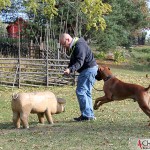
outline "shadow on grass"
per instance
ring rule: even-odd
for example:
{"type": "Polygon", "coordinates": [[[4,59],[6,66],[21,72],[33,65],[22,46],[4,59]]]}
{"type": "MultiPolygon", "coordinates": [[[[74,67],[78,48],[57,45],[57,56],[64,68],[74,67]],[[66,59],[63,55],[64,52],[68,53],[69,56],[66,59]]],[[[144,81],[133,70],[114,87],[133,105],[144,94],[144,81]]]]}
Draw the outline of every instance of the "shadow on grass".
{"type": "Polygon", "coordinates": [[[6,130],[13,129],[14,128],[12,123],[10,122],[3,122],[5,123],[0,123],[0,129],[8,129],[6,130]]]}
{"type": "Polygon", "coordinates": [[[134,121],[129,123],[125,122],[124,123],[122,119],[122,122],[118,121],[119,122],[105,122],[107,121],[102,122],[98,121],[92,122],[80,122],[82,123],[74,122],[74,123],[69,121],[63,125],[57,126],[59,125],[54,125],[51,129],[51,134],[53,134],[53,136],[57,135],[61,136],[60,137],[65,135],[66,136],[70,138],[73,137],[81,138],[84,134],[84,137],[93,138],[93,140],[99,139],[101,140],[104,138],[110,138],[110,139],[115,137],[118,138],[120,137],[122,139],[126,138],[127,139],[131,137],[149,137],[149,135],[147,131],[149,131],[150,128],[147,121],[141,122],[134,122],[134,121]]]}
{"type": "MultiPolygon", "coordinates": [[[[13,124],[12,122],[3,122],[5,123],[0,123],[0,129],[3,130],[9,130],[16,129],[13,124]]],[[[29,125],[31,126],[35,126],[39,123],[35,122],[30,122],[29,125]]],[[[20,129],[23,129],[22,124],[20,129]]]]}
{"type": "Polygon", "coordinates": [[[127,134],[129,136],[133,135],[138,136],[140,136],[141,133],[147,132],[150,128],[148,125],[149,122],[148,121],[140,122],[136,122],[134,121],[129,123],[127,122],[124,123],[122,119],[122,122],[110,122],[104,121],[104,122],[96,120],[97,121],[91,121],[77,122],[70,120],[66,120],[68,121],[61,122],[57,122],[52,125],[50,124],[45,124],[43,125],[36,122],[30,122],[29,126],[31,127],[28,129],[23,129],[22,127],[19,129],[14,128],[13,124],[10,122],[0,123],[0,135],[3,135],[16,132],[17,131],[22,132],[20,131],[35,132],[41,132],[46,133],[47,131],[51,131],[51,134],[61,134],[61,135],[73,133],[78,135],[90,133],[91,134],[99,134],[106,135],[106,136],[110,134],[113,135],[118,135],[118,134],[122,136],[127,134]]]}

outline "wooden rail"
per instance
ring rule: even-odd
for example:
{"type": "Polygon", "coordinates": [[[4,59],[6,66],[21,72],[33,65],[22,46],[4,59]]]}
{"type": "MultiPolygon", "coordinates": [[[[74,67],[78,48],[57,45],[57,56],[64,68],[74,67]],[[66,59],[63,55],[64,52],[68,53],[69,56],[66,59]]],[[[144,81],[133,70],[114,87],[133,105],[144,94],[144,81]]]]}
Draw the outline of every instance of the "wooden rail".
{"type": "Polygon", "coordinates": [[[43,86],[58,85],[60,86],[68,84],[71,85],[75,84],[75,74],[71,74],[71,76],[64,76],[63,73],[64,69],[68,66],[68,60],[48,59],[37,59],[17,58],[1,58],[0,61],[0,84],[2,85],[19,86],[17,87],[24,86],[43,86]]]}

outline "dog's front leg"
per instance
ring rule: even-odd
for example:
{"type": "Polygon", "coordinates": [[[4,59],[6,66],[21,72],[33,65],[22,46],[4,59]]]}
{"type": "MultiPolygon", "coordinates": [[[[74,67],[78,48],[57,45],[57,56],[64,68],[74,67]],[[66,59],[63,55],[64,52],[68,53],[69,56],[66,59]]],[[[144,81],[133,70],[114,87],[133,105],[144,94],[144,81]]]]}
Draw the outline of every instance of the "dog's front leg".
{"type": "Polygon", "coordinates": [[[106,96],[102,96],[104,97],[100,97],[95,100],[94,106],[94,110],[97,110],[102,104],[107,102],[108,100],[106,96]]]}

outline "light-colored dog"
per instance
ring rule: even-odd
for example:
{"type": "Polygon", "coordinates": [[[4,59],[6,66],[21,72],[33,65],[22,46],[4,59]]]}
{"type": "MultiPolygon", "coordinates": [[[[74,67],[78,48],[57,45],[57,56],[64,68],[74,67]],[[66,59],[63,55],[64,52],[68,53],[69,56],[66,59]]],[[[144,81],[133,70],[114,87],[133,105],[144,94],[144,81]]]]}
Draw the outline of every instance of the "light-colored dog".
{"type": "Polygon", "coordinates": [[[53,124],[52,114],[60,113],[64,111],[64,108],[65,100],[61,98],[56,98],[56,97],[52,92],[46,91],[48,92],[42,92],[22,93],[13,94],[12,99],[11,105],[13,113],[13,122],[16,128],[20,128],[20,121],[22,122],[23,128],[29,128],[28,119],[30,113],[35,113],[39,116],[38,117],[40,123],[44,123],[44,114],[46,117],[48,122],[52,124],[53,124]]]}
{"type": "Polygon", "coordinates": [[[149,88],[150,90],[150,85],[146,88],[142,86],[136,84],[132,84],[123,82],[115,77],[113,75],[109,68],[106,66],[102,66],[104,67],[99,67],[98,72],[96,78],[98,80],[103,80],[104,82],[103,90],[104,90],[105,95],[102,97],[97,98],[95,101],[94,108],[95,110],[99,108],[102,104],[110,102],[116,100],[123,100],[129,98],[133,99],[138,102],[139,106],[143,111],[144,113],[150,117],[150,96],[148,92],[149,88]]]}

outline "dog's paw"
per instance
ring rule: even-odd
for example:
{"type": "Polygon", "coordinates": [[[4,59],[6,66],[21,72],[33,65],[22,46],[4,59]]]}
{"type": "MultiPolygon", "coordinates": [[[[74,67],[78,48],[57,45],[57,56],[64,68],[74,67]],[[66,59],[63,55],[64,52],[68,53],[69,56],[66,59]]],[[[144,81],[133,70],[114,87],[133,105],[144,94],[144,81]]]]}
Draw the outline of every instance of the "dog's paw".
{"type": "Polygon", "coordinates": [[[94,110],[96,110],[98,109],[98,107],[94,105],[93,109],[94,107],[94,110]]]}

